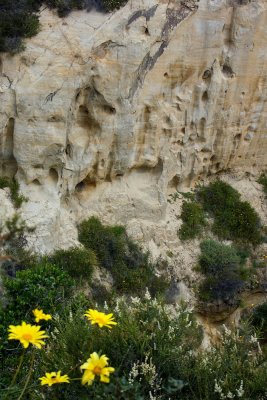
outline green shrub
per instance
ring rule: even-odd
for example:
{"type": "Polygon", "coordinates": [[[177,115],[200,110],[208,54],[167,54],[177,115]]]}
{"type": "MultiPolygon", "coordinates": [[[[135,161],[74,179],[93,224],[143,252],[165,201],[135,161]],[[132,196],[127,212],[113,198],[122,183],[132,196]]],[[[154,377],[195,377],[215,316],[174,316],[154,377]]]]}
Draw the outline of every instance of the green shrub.
{"type": "Polygon", "coordinates": [[[74,287],[74,283],[67,273],[62,271],[59,267],[44,263],[16,273],[16,278],[12,277],[3,276],[3,280],[5,291],[5,301],[7,305],[2,304],[0,308],[0,336],[6,340],[7,335],[6,330],[9,324],[19,323],[26,318],[32,318],[32,310],[39,307],[46,312],[58,311],[64,305],[65,299],[71,295],[74,287]]]}
{"type": "Polygon", "coordinates": [[[110,11],[114,11],[112,10],[118,9],[123,6],[129,1],[127,0],[102,0],[102,3],[105,10],[109,12],[110,11]]]}
{"type": "Polygon", "coordinates": [[[201,252],[199,262],[202,273],[204,273],[206,277],[199,289],[199,296],[202,301],[211,301],[216,300],[229,301],[230,299],[238,301],[238,295],[244,286],[249,276],[249,270],[242,266],[245,260],[245,254],[237,250],[233,247],[222,244],[213,240],[205,240],[200,244],[201,252]]]}
{"type": "Polygon", "coordinates": [[[260,243],[262,239],[260,228],[260,220],[258,215],[248,202],[239,202],[232,208],[226,209],[215,218],[214,231],[219,237],[236,241],[246,241],[256,245],[260,243]]]}
{"type": "Polygon", "coordinates": [[[0,189],[3,189],[8,187],[10,189],[10,193],[11,199],[15,208],[20,208],[23,202],[26,201],[26,198],[22,195],[19,194],[19,185],[17,181],[13,179],[13,180],[10,179],[6,177],[0,177],[0,189]]]}
{"type": "Polygon", "coordinates": [[[267,339],[267,302],[264,303],[256,307],[253,311],[251,320],[252,324],[255,328],[260,329],[263,335],[264,339],[267,339]]]}
{"type": "Polygon", "coordinates": [[[73,288],[74,283],[67,273],[63,271],[57,266],[44,263],[17,273],[15,278],[4,277],[4,287],[5,285],[6,296],[10,306],[17,308],[18,315],[24,316],[34,308],[38,307],[51,310],[58,307],[60,303],[63,304],[65,296],[69,296],[73,288]]]}
{"type": "Polygon", "coordinates": [[[228,184],[222,181],[218,180],[205,187],[201,187],[197,193],[197,197],[203,202],[203,206],[205,210],[215,215],[222,212],[222,210],[227,209],[235,205],[240,199],[240,194],[233,188],[228,184]]]}
{"type": "Polygon", "coordinates": [[[149,254],[142,252],[139,246],[130,239],[127,235],[124,227],[120,226],[103,226],[97,218],[92,217],[87,220],[82,222],[79,227],[79,240],[88,250],[93,250],[97,257],[99,265],[111,272],[115,282],[115,289],[120,292],[133,293],[143,293],[146,287],[152,289],[155,285],[162,290],[166,287],[167,283],[164,277],[156,277],[154,273],[154,267],[149,260],[149,254]]]}
{"type": "Polygon", "coordinates": [[[205,217],[204,212],[200,204],[193,202],[184,202],[182,206],[182,210],[181,217],[183,223],[179,231],[179,235],[181,240],[185,240],[194,238],[201,233],[204,225],[205,227],[205,217]]]}
{"type": "MultiPolygon", "coordinates": [[[[44,1],[38,0],[2,0],[0,3],[0,52],[7,52],[14,54],[24,50],[23,40],[37,34],[39,30],[39,17],[38,12],[40,7],[44,2],[48,7],[56,9],[60,17],[64,17],[69,14],[72,10],[83,9],[89,9],[96,2],[88,0],[48,0],[44,1]]],[[[109,12],[119,8],[125,4],[126,4],[127,0],[99,0],[98,8],[103,11],[109,12]]]]}
{"type": "Polygon", "coordinates": [[[15,0],[7,0],[0,3],[0,51],[7,51],[13,54],[23,49],[22,41],[24,37],[25,38],[33,36],[37,34],[39,29],[39,22],[38,17],[35,13],[36,10],[33,6],[33,2],[30,0],[21,0],[19,3],[15,0]]]}
{"type": "MultiPolygon", "coordinates": [[[[221,341],[207,350],[200,347],[203,335],[191,312],[183,306],[178,306],[171,312],[165,305],[147,297],[140,299],[136,298],[127,302],[123,299],[117,301],[116,310],[108,305],[103,311],[107,313],[114,312],[118,324],[110,330],[91,325],[83,316],[85,309],[84,298],[66,306],[61,318],[54,319],[47,329],[49,336],[46,348],[37,351],[34,366],[25,397],[30,400],[38,400],[49,398],[49,400],[85,400],[89,398],[96,400],[142,400],[156,398],[163,400],[220,400],[224,398],[239,398],[261,400],[265,399],[267,374],[266,365],[266,354],[260,351],[255,338],[255,333],[247,324],[232,331],[226,328],[221,332],[221,341]],[[80,367],[93,351],[109,356],[109,364],[116,369],[108,384],[94,382],[92,386],[81,385],[80,379],[82,375],[80,367]],[[41,386],[38,379],[48,371],[59,371],[68,374],[72,380],[70,384],[54,385],[50,388],[41,386]]],[[[19,375],[17,385],[6,390],[17,367],[6,362],[12,358],[6,357],[0,373],[0,396],[6,394],[8,399],[19,397],[30,368],[30,350],[19,375]]],[[[14,356],[15,351],[6,350],[14,356]]]]}
{"type": "Polygon", "coordinates": [[[82,222],[79,227],[79,233],[78,237],[80,242],[88,249],[93,250],[96,254],[101,266],[109,270],[114,269],[115,265],[122,263],[123,258],[125,250],[125,229],[120,227],[104,227],[98,219],[94,217],[92,217],[87,220],[82,222]]]}
{"type": "Polygon", "coordinates": [[[93,269],[97,264],[97,259],[95,254],[92,250],[88,250],[83,248],[74,247],[67,250],[58,250],[54,252],[54,254],[48,257],[48,261],[52,264],[54,264],[59,267],[64,271],[65,271],[72,277],[76,279],[85,279],[90,284],[93,269]]]}
{"type": "Polygon", "coordinates": [[[267,195],[267,175],[265,174],[261,174],[260,178],[258,179],[258,183],[260,183],[263,187],[263,189],[266,195],[267,195]]]}
{"type": "Polygon", "coordinates": [[[86,8],[86,1],[84,0],[46,0],[46,4],[51,8],[53,8],[57,9],[58,14],[60,17],[64,17],[69,14],[72,10],[77,9],[81,9],[86,8]]]}
{"type": "Polygon", "coordinates": [[[199,352],[192,369],[188,371],[188,379],[190,386],[194,391],[193,399],[217,400],[233,398],[236,399],[240,398],[250,400],[254,399],[263,400],[266,398],[266,385],[265,381],[267,376],[266,363],[266,356],[261,355],[256,342],[252,342],[251,337],[256,333],[248,326],[244,325],[236,329],[230,330],[225,327],[222,331],[222,338],[220,342],[212,346],[209,351],[203,352],[199,352]],[[255,366],[253,360],[251,354],[255,354],[255,366]]]}
{"type": "MultiPolygon", "coordinates": [[[[173,399],[177,398],[178,386],[175,391],[174,382],[180,379],[183,369],[183,361],[187,354],[190,358],[190,350],[198,348],[201,342],[202,333],[192,314],[183,307],[177,307],[178,315],[173,315],[160,303],[153,300],[139,299],[135,304],[127,303],[123,300],[118,302],[115,318],[118,323],[112,330],[101,329],[97,326],[93,326],[83,317],[84,309],[78,310],[69,314],[68,309],[63,318],[55,322],[54,337],[49,343],[49,352],[43,350],[42,363],[38,369],[38,377],[48,370],[68,370],[73,378],[81,377],[81,372],[79,368],[82,362],[86,360],[93,351],[108,355],[110,359],[110,365],[114,366],[116,370],[109,385],[95,384],[91,387],[83,387],[79,381],[58,388],[54,387],[53,391],[56,400],[59,396],[61,400],[84,399],[91,395],[94,399],[102,399],[106,395],[109,400],[149,399],[149,391],[153,392],[158,384],[158,394],[162,394],[164,400],[169,398],[169,381],[173,380],[173,399]],[[144,363],[147,369],[146,375],[141,374],[134,378],[132,384],[129,383],[129,375],[135,363],[139,364],[144,363]],[[151,367],[156,368],[154,373],[151,367]]],[[[45,396],[47,392],[46,388],[38,390],[45,396]]],[[[103,311],[107,313],[114,311],[111,307],[103,311]]]]}
{"type": "Polygon", "coordinates": [[[225,245],[220,243],[213,240],[205,240],[200,245],[201,253],[199,261],[201,268],[202,272],[206,274],[212,274],[217,275],[221,273],[226,269],[236,269],[239,265],[241,260],[237,253],[236,249],[231,246],[225,245]]]}
{"type": "Polygon", "coordinates": [[[214,217],[214,223],[213,230],[219,238],[223,239],[232,240],[238,242],[246,242],[255,245],[259,244],[262,240],[260,219],[258,215],[248,202],[244,202],[240,200],[240,194],[228,184],[219,180],[206,187],[199,189],[198,197],[203,204],[204,209],[214,217]]]}

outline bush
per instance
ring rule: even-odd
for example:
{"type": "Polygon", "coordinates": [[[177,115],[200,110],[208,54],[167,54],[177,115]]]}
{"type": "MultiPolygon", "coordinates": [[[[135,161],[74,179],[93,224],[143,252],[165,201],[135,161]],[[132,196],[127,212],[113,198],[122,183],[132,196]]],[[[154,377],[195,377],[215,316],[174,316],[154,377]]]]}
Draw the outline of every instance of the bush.
{"type": "Polygon", "coordinates": [[[0,177],[0,189],[8,188],[10,189],[10,193],[11,199],[15,208],[17,209],[20,208],[23,202],[26,201],[26,198],[22,195],[19,194],[19,185],[17,181],[13,179],[13,180],[10,179],[6,177],[0,177]]]}
{"type": "Polygon", "coordinates": [[[24,49],[23,39],[31,37],[37,34],[39,30],[39,16],[37,14],[42,3],[46,3],[48,7],[57,9],[59,17],[63,17],[69,14],[74,9],[89,9],[96,4],[98,8],[108,12],[116,9],[126,4],[127,0],[74,0],[48,0],[44,1],[38,0],[2,0],[0,3],[0,52],[10,52],[12,55],[24,49]]]}
{"type": "Polygon", "coordinates": [[[182,206],[182,210],[181,217],[183,223],[179,231],[179,235],[181,240],[185,240],[194,238],[201,233],[203,226],[205,226],[205,217],[204,212],[200,204],[193,202],[184,202],[182,206]]]}
{"type": "Polygon", "coordinates": [[[260,229],[260,220],[258,215],[248,202],[239,202],[232,208],[226,209],[215,218],[215,222],[213,228],[215,233],[220,237],[226,239],[230,239],[236,241],[243,241],[249,242],[255,245],[259,244],[262,240],[262,237],[260,229]]]}
{"type": "Polygon", "coordinates": [[[232,299],[233,305],[237,299],[238,302],[238,295],[244,286],[250,272],[242,266],[245,260],[245,253],[240,256],[238,251],[234,247],[228,246],[212,240],[206,240],[201,243],[201,254],[199,260],[200,267],[202,272],[206,277],[204,281],[200,286],[199,291],[199,296],[202,301],[208,301],[221,300],[227,302],[232,299]]]}
{"type": "Polygon", "coordinates": [[[3,280],[5,291],[5,302],[8,304],[0,306],[0,336],[6,340],[6,327],[10,324],[19,323],[27,318],[31,315],[33,309],[38,308],[44,309],[45,312],[52,312],[60,309],[64,305],[65,299],[70,296],[74,287],[74,283],[67,273],[62,271],[59,267],[45,263],[15,273],[17,277],[13,278],[7,276],[3,276],[3,280]]]}
{"type": "Polygon", "coordinates": [[[110,11],[114,11],[112,10],[118,9],[123,6],[129,1],[127,0],[102,0],[102,3],[105,10],[109,12],[110,11]]]}
{"type": "Polygon", "coordinates": [[[16,308],[18,316],[25,316],[33,308],[39,307],[46,309],[53,309],[58,308],[59,304],[64,302],[65,296],[69,296],[73,288],[74,283],[70,277],[57,266],[44,263],[17,273],[15,278],[4,277],[3,279],[8,303],[8,307],[16,308]]]}
{"type": "Polygon", "coordinates": [[[240,199],[240,194],[228,184],[219,180],[206,187],[199,189],[198,197],[203,204],[204,209],[214,217],[214,222],[213,231],[219,238],[223,239],[232,240],[238,242],[246,242],[255,245],[259,244],[262,240],[260,219],[258,215],[248,202],[242,202],[240,199]]]}
{"type": "MultiPolygon", "coordinates": [[[[67,307],[61,317],[54,320],[48,327],[47,349],[38,350],[25,398],[33,400],[40,400],[46,398],[50,400],[68,400],[92,398],[98,400],[106,398],[110,400],[140,400],[156,398],[163,400],[211,400],[220,400],[224,398],[239,398],[260,400],[265,398],[267,373],[266,366],[266,354],[260,351],[253,330],[247,326],[241,327],[236,331],[231,331],[226,328],[222,333],[220,343],[214,344],[210,350],[201,350],[202,332],[191,312],[184,306],[178,306],[171,312],[165,305],[146,296],[143,300],[137,298],[127,302],[123,299],[117,301],[115,318],[118,323],[112,330],[91,325],[83,316],[86,306],[83,301],[75,301],[67,307]],[[94,382],[92,386],[81,385],[80,379],[82,374],[79,368],[93,351],[107,355],[110,363],[115,369],[108,384],[94,382]],[[72,380],[70,384],[54,385],[50,388],[41,386],[38,380],[46,371],[59,371],[68,374],[72,380]]],[[[30,369],[30,355],[24,361],[24,367],[20,372],[17,384],[7,390],[17,365],[8,365],[5,360],[0,376],[0,396],[7,393],[7,398],[18,398],[30,369]]],[[[114,307],[106,306],[104,313],[114,312],[114,307]]]]}
{"type": "Polygon", "coordinates": [[[261,174],[260,178],[258,179],[258,183],[260,183],[263,187],[263,189],[266,195],[267,195],[267,175],[265,174],[261,174]]]}
{"type": "Polygon", "coordinates": [[[125,239],[126,235],[124,227],[104,227],[98,219],[94,217],[92,217],[87,220],[82,222],[79,227],[78,234],[78,239],[86,248],[94,251],[101,265],[102,266],[107,269],[110,270],[114,269],[115,265],[121,263],[125,252],[125,239]]]}
{"type": "Polygon", "coordinates": [[[93,269],[97,264],[97,259],[95,254],[92,250],[88,250],[83,248],[74,247],[67,250],[58,250],[54,252],[54,254],[48,257],[48,261],[52,264],[54,264],[59,267],[64,271],[65,271],[72,277],[76,279],[85,279],[89,284],[93,273],[93,269]]]}
{"type": "Polygon", "coordinates": [[[206,187],[199,188],[199,191],[197,192],[198,198],[202,201],[204,209],[209,212],[215,215],[219,213],[224,209],[228,209],[229,207],[233,207],[240,199],[240,194],[233,188],[228,184],[222,181],[218,180],[210,184],[206,187]]]}
{"type": "Polygon", "coordinates": [[[13,53],[15,53],[23,49],[22,42],[23,38],[30,37],[36,35],[39,29],[39,23],[38,16],[35,14],[36,8],[31,0],[23,0],[18,3],[16,0],[8,0],[0,2],[0,51],[7,51],[13,53]]]}
{"type": "Polygon", "coordinates": [[[253,311],[251,321],[253,326],[261,331],[264,339],[267,339],[267,302],[256,307],[253,311]]]}
{"type": "Polygon", "coordinates": [[[143,293],[146,287],[153,289],[155,285],[162,290],[167,286],[166,280],[162,277],[156,277],[154,273],[154,267],[149,260],[149,254],[142,252],[138,245],[131,240],[127,235],[124,227],[120,226],[107,227],[103,226],[97,218],[92,217],[87,220],[82,222],[79,227],[79,241],[89,250],[93,250],[97,257],[99,265],[111,272],[115,282],[115,289],[120,292],[131,293],[143,293]]]}
{"type": "Polygon", "coordinates": [[[222,273],[226,269],[234,269],[238,268],[241,260],[237,253],[236,249],[230,246],[222,244],[213,240],[205,240],[200,244],[201,252],[199,261],[201,269],[204,274],[208,274],[217,275],[222,273]]]}
{"type": "MultiPolygon", "coordinates": [[[[175,387],[174,383],[179,380],[183,370],[184,359],[186,355],[190,356],[190,351],[199,347],[203,335],[192,314],[183,307],[177,307],[178,315],[173,315],[160,303],[153,300],[140,299],[134,304],[118,301],[117,312],[115,316],[118,325],[111,330],[91,325],[83,316],[85,308],[72,309],[66,308],[64,316],[55,322],[53,328],[53,335],[49,341],[49,350],[43,350],[38,364],[35,368],[36,372],[34,382],[47,371],[57,370],[70,371],[69,375],[73,378],[81,377],[80,364],[86,360],[93,351],[101,352],[109,357],[111,366],[115,367],[116,371],[108,385],[95,383],[92,387],[88,386],[82,386],[80,381],[74,382],[69,385],[55,385],[49,393],[49,399],[58,399],[65,400],[94,398],[99,400],[106,397],[111,400],[133,400],[149,398],[149,391],[163,395],[163,400],[171,397],[169,381],[173,384],[173,399],[177,398],[179,387],[175,387]],[[138,377],[133,372],[133,382],[129,383],[129,376],[135,365],[140,365],[138,377]]],[[[47,388],[40,388],[37,384],[34,388],[41,398],[46,397],[48,393],[47,388]]],[[[109,308],[106,313],[113,312],[113,308],[109,308]]]]}

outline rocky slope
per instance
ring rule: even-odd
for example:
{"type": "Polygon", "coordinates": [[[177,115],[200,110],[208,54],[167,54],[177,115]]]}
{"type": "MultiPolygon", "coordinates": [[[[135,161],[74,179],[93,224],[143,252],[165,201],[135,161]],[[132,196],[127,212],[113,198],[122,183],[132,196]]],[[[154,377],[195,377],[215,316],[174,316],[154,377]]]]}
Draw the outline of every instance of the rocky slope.
{"type": "Polygon", "coordinates": [[[125,223],[134,238],[148,241],[155,255],[161,252],[161,244],[168,242],[167,246],[178,248],[176,225],[168,236],[170,220],[173,216],[167,201],[168,195],[177,189],[185,189],[214,174],[229,171],[237,176],[258,176],[259,172],[267,168],[267,105],[267,68],[267,3],[263,0],[184,0],[129,0],[127,5],[113,14],[73,12],[64,20],[45,8],[41,10],[41,31],[37,36],[27,41],[25,51],[13,57],[5,54],[0,58],[0,155],[2,175],[16,176],[28,200],[22,207],[23,217],[38,228],[31,243],[40,251],[49,251],[57,247],[68,246],[76,242],[76,223],[91,214],[97,214],[107,223],[125,223]]]}

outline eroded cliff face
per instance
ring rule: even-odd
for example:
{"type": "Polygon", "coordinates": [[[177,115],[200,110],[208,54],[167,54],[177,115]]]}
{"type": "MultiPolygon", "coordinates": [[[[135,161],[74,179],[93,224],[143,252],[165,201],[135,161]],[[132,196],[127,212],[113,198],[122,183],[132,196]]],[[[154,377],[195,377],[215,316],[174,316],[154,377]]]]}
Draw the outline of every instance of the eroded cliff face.
{"type": "Polygon", "coordinates": [[[98,214],[106,223],[125,223],[135,238],[149,241],[158,233],[160,242],[163,234],[167,241],[170,217],[167,200],[168,194],[178,189],[189,187],[211,175],[224,171],[255,175],[267,168],[267,69],[267,2],[263,0],[184,0],[129,0],[127,5],[113,14],[73,12],[65,19],[58,18],[56,14],[44,8],[41,12],[41,31],[37,36],[27,41],[25,51],[17,56],[0,55],[0,151],[2,175],[15,176],[29,200],[22,208],[23,217],[37,228],[33,245],[43,252],[75,243],[77,235],[76,223],[89,215],[98,214]]]}

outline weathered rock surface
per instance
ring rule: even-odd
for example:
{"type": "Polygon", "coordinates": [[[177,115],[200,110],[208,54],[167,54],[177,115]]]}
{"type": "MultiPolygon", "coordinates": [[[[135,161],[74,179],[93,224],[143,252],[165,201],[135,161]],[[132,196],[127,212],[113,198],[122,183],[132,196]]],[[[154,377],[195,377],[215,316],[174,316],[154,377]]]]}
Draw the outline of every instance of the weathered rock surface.
{"type": "MultiPolygon", "coordinates": [[[[116,13],[106,15],[96,12],[73,12],[64,20],[45,8],[41,12],[42,29],[37,36],[27,41],[26,51],[16,56],[1,55],[0,66],[0,155],[1,175],[15,175],[29,200],[22,208],[23,216],[37,227],[33,244],[39,251],[49,251],[56,247],[69,246],[77,241],[76,223],[91,214],[97,214],[107,223],[125,223],[134,238],[147,241],[155,256],[161,252],[164,246],[179,249],[175,211],[167,202],[167,195],[178,188],[188,188],[198,180],[223,171],[254,175],[267,168],[267,68],[267,4],[265,0],[184,0],[129,0],[128,4],[116,13]]],[[[197,250],[192,246],[193,259],[197,250]]],[[[181,259],[181,272],[185,263],[181,259]]]]}

